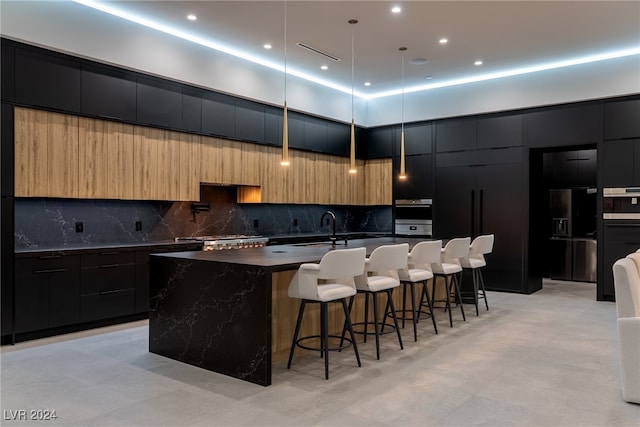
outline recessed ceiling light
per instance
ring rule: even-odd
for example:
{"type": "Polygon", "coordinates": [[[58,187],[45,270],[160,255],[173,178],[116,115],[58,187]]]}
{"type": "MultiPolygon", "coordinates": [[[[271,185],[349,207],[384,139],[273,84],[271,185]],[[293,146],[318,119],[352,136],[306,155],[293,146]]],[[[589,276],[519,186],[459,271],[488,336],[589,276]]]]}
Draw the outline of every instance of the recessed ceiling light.
{"type": "Polygon", "coordinates": [[[423,65],[427,63],[429,61],[425,58],[416,58],[409,60],[409,63],[413,65],[423,65]]]}
{"type": "Polygon", "coordinates": [[[320,68],[323,70],[327,70],[328,68],[328,66],[326,65],[322,65],[320,68]]]}
{"type": "Polygon", "coordinates": [[[431,80],[433,77],[430,75],[429,75],[425,77],[427,80],[431,80]]]}
{"type": "Polygon", "coordinates": [[[364,83],[364,86],[371,86],[371,82],[368,82],[368,81],[364,83]]]}
{"type": "Polygon", "coordinates": [[[187,19],[193,21],[197,20],[197,16],[194,14],[189,14],[188,16],[187,14],[187,19]]]}
{"type": "Polygon", "coordinates": [[[448,43],[448,39],[446,38],[441,38],[439,41],[440,44],[446,44],[448,43]]]}
{"type": "Polygon", "coordinates": [[[483,64],[483,61],[479,60],[476,60],[474,63],[475,66],[479,66],[483,64]]]}
{"type": "Polygon", "coordinates": [[[272,47],[272,45],[268,43],[267,43],[262,46],[266,49],[271,49],[272,47]]]}
{"type": "Polygon", "coordinates": [[[393,7],[392,7],[391,11],[392,13],[396,13],[396,14],[401,12],[401,8],[399,6],[395,6],[393,7]]]}

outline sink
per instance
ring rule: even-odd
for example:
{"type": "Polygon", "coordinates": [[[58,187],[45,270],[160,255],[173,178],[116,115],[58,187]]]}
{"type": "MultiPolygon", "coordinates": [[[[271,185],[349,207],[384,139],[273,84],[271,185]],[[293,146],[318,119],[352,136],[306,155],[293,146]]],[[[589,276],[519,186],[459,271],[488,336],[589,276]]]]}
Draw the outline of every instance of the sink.
{"type": "Polygon", "coordinates": [[[342,240],[335,242],[335,246],[332,242],[315,242],[301,243],[295,244],[292,246],[307,247],[317,247],[338,246],[346,246],[346,242],[342,240]]]}
{"type": "Polygon", "coordinates": [[[310,242],[308,243],[301,243],[295,244],[292,246],[307,247],[321,247],[332,246],[332,243],[330,242],[310,242]]]}

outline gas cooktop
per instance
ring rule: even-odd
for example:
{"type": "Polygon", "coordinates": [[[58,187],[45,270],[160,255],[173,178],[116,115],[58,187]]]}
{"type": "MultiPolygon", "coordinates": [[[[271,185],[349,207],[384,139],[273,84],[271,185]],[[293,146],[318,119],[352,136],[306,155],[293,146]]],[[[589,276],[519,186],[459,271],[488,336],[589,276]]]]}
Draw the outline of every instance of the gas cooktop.
{"type": "Polygon", "coordinates": [[[175,241],[203,241],[203,250],[207,251],[209,250],[240,249],[267,246],[268,238],[260,236],[234,235],[220,235],[218,236],[199,236],[177,237],[176,236],[175,241]]]}

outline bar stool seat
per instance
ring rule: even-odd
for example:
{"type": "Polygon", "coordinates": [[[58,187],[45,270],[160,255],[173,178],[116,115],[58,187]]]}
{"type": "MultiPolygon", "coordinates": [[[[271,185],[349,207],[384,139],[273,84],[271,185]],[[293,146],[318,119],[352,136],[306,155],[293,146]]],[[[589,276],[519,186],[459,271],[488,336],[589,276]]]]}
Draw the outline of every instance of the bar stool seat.
{"type": "Polygon", "coordinates": [[[289,284],[288,293],[289,297],[301,299],[301,303],[289,355],[287,369],[290,369],[296,346],[308,350],[320,351],[325,363],[325,378],[329,379],[329,351],[338,351],[352,345],[359,368],[361,363],[348,308],[346,302],[346,297],[352,297],[357,293],[353,277],[363,275],[366,255],[366,248],[347,249],[333,250],[324,255],[319,264],[306,263],[301,265],[289,284]],[[320,303],[320,334],[298,338],[305,308],[308,303],[320,303]],[[330,335],[328,322],[329,320],[328,303],[341,303],[345,317],[342,336],[330,335]],[[320,347],[312,347],[302,343],[309,340],[320,338],[320,347]],[[340,345],[329,347],[329,338],[340,339],[340,345]],[[345,338],[344,330],[349,330],[350,338],[345,338]]]}

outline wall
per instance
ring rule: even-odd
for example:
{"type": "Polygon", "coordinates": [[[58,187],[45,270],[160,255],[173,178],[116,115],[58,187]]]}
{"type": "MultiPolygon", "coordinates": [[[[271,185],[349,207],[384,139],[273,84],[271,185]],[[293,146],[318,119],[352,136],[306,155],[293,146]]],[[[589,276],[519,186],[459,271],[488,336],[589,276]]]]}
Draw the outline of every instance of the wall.
{"type": "Polygon", "coordinates": [[[15,202],[16,221],[15,226],[15,246],[16,250],[29,249],[66,248],[99,245],[142,243],[171,240],[179,236],[194,236],[239,234],[272,236],[286,234],[329,234],[329,227],[320,227],[319,219],[325,210],[330,209],[337,215],[337,232],[373,232],[388,233],[392,232],[391,206],[372,206],[366,207],[286,204],[280,205],[263,204],[251,205],[236,204],[236,191],[235,187],[211,186],[201,186],[201,200],[210,204],[212,210],[193,215],[190,202],[127,201],[119,200],[82,200],[47,198],[18,198],[15,202]],[[75,233],[75,221],[83,221],[84,233],[75,233]],[[142,231],[135,231],[135,221],[142,221],[142,231]],[[254,227],[254,220],[258,220],[258,228],[254,227]],[[293,219],[297,219],[297,226],[293,226],[293,219]]]}

